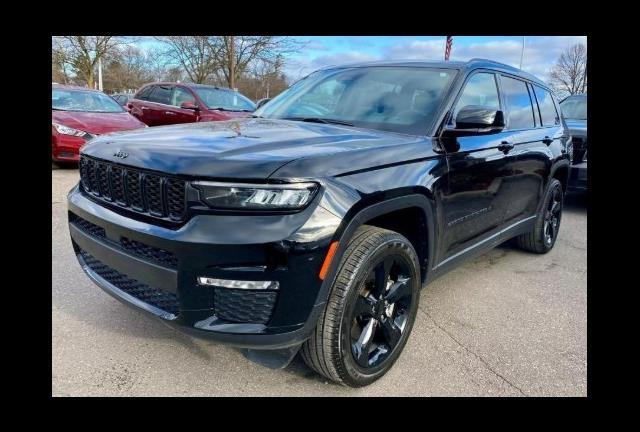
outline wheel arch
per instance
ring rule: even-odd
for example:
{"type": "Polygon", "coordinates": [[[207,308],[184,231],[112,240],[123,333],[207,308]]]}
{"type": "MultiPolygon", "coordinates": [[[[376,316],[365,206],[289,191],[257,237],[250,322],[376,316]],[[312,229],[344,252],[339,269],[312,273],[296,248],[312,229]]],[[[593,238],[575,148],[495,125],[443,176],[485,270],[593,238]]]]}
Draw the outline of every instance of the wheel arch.
{"type": "Polygon", "coordinates": [[[339,242],[338,247],[330,265],[318,295],[317,303],[325,302],[338,271],[339,266],[349,242],[357,228],[363,225],[368,224],[396,231],[404,235],[411,241],[419,256],[421,271],[421,279],[424,281],[434,256],[436,239],[435,224],[434,220],[435,216],[433,199],[425,194],[414,192],[362,206],[355,206],[347,214],[336,233],[333,240],[339,242]],[[412,215],[417,217],[417,227],[399,222],[405,221],[398,218],[412,215]]]}
{"type": "Polygon", "coordinates": [[[569,175],[570,165],[568,161],[562,160],[554,165],[551,170],[549,180],[553,178],[557,179],[562,183],[563,192],[567,191],[569,175]]]}

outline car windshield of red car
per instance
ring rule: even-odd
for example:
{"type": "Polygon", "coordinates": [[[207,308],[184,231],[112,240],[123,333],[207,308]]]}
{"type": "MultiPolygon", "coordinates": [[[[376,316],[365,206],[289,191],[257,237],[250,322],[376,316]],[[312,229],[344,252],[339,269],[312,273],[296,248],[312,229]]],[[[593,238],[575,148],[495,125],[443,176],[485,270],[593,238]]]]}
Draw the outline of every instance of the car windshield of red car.
{"type": "Polygon", "coordinates": [[[78,90],[58,89],[52,89],[52,109],[56,110],[69,111],[95,112],[106,113],[120,113],[124,112],[123,108],[114,100],[108,96],[99,92],[78,90]]]}

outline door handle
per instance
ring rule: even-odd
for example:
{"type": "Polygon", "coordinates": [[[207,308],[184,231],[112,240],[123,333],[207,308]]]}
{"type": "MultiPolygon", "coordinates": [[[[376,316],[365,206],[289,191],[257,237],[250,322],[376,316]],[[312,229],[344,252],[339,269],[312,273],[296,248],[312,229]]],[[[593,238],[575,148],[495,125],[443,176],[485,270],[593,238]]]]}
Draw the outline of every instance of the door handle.
{"type": "Polygon", "coordinates": [[[170,111],[165,111],[165,114],[170,115],[175,115],[175,113],[170,111]]]}
{"type": "Polygon", "coordinates": [[[507,141],[502,141],[498,147],[497,146],[498,150],[502,151],[506,154],[507,153],[514,148],[514,144],[507,141]]]}
{"type": "Polygon", "coordinates": [[[553,139],[548,136],[545,136],[543,140],[541,141],[548,146],[549,145],[553,142],[553,139]]]}

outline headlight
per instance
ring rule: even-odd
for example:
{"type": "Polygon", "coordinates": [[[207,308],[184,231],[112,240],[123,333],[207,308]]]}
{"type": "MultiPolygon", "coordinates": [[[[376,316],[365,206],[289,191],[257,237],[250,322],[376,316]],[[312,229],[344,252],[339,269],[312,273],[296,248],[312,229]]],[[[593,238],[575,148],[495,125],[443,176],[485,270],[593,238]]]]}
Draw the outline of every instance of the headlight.
{"type": "Polygon", "coordinates": [[[87,135],[86,131],[79,130],[66,126],[56,123],[52,123],[52,126],[56,129],[58,133],[66,135],[74,136],[78,136],[81,137],[87,135]]]}
{"type": "Polygon", "coordinates": [[[300,209],[307,205],[313,198],[318,189],[318,184],[314,183],[264,184],[233,184],[202,181],[193,183],[200,191],[201,199],[209,206],[213,208],[224,209],[269,210],[291,210],[300,209]]]}

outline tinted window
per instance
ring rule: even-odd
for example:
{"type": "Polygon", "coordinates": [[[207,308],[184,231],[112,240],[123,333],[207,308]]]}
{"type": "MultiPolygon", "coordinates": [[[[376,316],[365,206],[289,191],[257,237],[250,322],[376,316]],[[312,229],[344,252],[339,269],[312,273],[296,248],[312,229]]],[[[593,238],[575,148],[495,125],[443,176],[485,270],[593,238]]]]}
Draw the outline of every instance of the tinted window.
{"type": "Polygon", "coordinates": [[[148,97],[152,90],[154,86],[147,86],[138,93],[135,97],[137,99],[144,100],[148,100],[148,97]]]}
{"type": "Polygon", "coordinates": [[[470,105],[477,105],[484,106],[498,110],[500,109],[499,97],[496,83],[494,75],[489,73],[477,73],[468,80],[454,112],[454,118],[458,111],[464,107],[470,105]]]}
{"type": "Polygon", "coordinates": [[[502,87],[505,97],[507,113],[507,125],[509,129],[521,129],[532,128],[535,126],[531,101],[526,83],[522,81],[508,77],[502,76],[501,81],[502,87]]]}
{"type": "Polygon", "coordinates": [[[193,89],[209,109],[221,109],[231,111],[253,111],[255,108],[255,104],[239,93],[234,91],[217,89],[213,87],[194,87],[193,89]]]}
{"type": "Polygon", "coordinates": [[[543,126],[551,126],[559,124],[559,117],[554,104],[552,96],[550,92],[538,86],[534,86],[533,85],[539,108],[543,126]]]}
{"type": "Polygon", "coordinates": [[[155,102],[169,105],[171,100],[172,88],[167,86],[163,86],[157,85],[159,86],[154,86],[153,90],[147,99],[151,102],[155,102]]]}
{"type": "Polygon", "coordinates": [[[566,99],[560,103],[560,107],[565,118],[570,119],[587,120],[587,98],[579,96],[577,97],[570,97],[566,99]]]}
{"type": "Polygon", "coordinates": [[[257,110],[256,115],[268,118],[281,118],[299,120],[315,118],[345,122],[361,127],[413,134],[424,134],[437,113],[438,108],[457,71],[450,69],[434,69],[419,67],[410,67],[372,66],[321,70],[306,77],[268,103],[257,110]]]}
{"type": "Polygon", "coordinates": [[[174,87],[172,98],[171,105],[179,107],[183,102],[190,102],[195,103],[195,99],[193,95],[187,90],[181,87],[174,87]]]}

